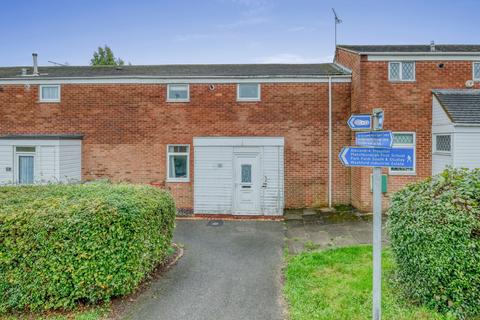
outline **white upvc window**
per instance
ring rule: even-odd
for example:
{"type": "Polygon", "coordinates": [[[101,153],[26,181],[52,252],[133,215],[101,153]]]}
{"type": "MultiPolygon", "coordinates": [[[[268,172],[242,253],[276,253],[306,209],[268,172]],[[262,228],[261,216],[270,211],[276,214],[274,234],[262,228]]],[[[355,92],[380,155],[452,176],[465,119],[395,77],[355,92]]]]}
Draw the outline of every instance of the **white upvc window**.
{"type": "Polygon", "coordinates": [[[390,81],[415,81],[415,61],[404,61],[402,62],[389,62],[388,73],[388,77],[390,81]]]}
{"type": "Polygon", "coordinates": [[[260,84],[256,83],[241,83],[237,85],[237,101],[260,101],[261,99],[261,91],[260,84]]]}
{"type": "Polygon", "coordinates": [[[167,182],[189,182],[189,145],[167,145],[167,182]]]}
{"type": "Polygon", "coordinates": [[[433,143],[434,145],[434,152],[440,154],[449,154],[451,153],[452,145],[452,138],[451,134],[435,134],[433,143]]]}
{"type": "Polygon", "coordinates": [[[413,146],[414,152],[414,168],[397,168],[393,167],[389,168],[389,175],[416,175],[416,137],[415,132],[393,132],[393,147],[404,148],[412,148],[413,146]]]}
{"type": "Polygon", "coordinates": [[[40,85],[39,88],[39,101],[42,102],[60,102],[61,92],[61,86],[59,85],[40,85]]]}
{"type": "Polygon", "coordinates": [[[473,65],[473,77],[474,81],[480,81],[480,62],[474,62],[473,65]]]}
{"type": "Polygon", "coordinates": [[[189,102],[190,98],[189,91],[189,85],[187,84],[168,84],[167,87],[167,101],[170,102],[189,102]]]}

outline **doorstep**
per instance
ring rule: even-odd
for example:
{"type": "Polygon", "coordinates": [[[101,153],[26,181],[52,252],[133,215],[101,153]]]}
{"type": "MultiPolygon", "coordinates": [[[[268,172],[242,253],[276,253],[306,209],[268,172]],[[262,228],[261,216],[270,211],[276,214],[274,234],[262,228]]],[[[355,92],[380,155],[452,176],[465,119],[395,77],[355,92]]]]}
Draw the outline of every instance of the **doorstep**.
{"type": "Polygon", "coordinates": [[[234,214],[236,215],[230,214],[194,214],[187,216],[179,216],[177,215],[176,219],[179,220],[244,220],[267,221],[284,221],[284,216],[255,215],[240,215],[234,214]]]}

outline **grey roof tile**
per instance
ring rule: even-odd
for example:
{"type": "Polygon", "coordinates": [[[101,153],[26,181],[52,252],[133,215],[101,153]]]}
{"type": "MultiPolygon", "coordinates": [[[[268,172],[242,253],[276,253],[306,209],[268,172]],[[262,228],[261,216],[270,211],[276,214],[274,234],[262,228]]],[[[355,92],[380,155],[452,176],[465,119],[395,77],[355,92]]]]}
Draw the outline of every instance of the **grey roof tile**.
{"type": "MultiPolygon", "coordinates": [[[[221,64],[171,65],[137,65],[117,67],[113,66],[40,66],[39,71],[40,75],[35,79],[67,78],[80,77],[84,78],[97,77],[147,77],[170,78],[220,78],[224,77],[235,78],[262,77],[309,77],[343,75],[349,75],[349,73],[343,70],[333,63],[324,63],[320,64],[221,64]]],[[[31,76],[25,77],[21,75],[22,68],[28,68],[28,74],[32,74],[32,67],[23,67],[0,67],[0,79],[15,78],[15,79],[30,78],[34,78],[31,76]]]]}
{"type": "Polygon", "coordinates": [[[454,90],[433,90],[433,92],[446,112],[454,123],[461,124],[480,124],[480,89],[458,89],[454,90]]]}

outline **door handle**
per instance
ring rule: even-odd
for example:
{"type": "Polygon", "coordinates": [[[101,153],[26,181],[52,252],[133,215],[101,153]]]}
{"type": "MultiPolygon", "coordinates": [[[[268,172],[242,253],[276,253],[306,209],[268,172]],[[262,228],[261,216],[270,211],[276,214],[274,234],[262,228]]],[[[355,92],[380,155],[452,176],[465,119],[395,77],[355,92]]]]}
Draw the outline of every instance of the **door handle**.
{"type": "Polygon", "coordinates": [[[243,185],[242,188],[251,188],[251,186],[247,185],[243,185]]]}

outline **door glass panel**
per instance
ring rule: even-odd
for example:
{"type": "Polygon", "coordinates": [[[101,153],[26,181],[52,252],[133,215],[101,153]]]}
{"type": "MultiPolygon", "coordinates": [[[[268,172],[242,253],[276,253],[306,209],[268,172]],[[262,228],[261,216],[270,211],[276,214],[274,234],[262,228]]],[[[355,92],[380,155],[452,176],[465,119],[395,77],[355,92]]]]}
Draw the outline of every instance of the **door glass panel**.
{"type": "Polygon", "coordinates": [[[241,167],[241,182],[244,183],[251,183],[252,181],[252,165],[250,164],[242,164],[241,167]]]}
{"type": "Polygon", "coordinates": [[[35,152],[35,147],[23,146],[17,146],[16,148],[16,152],[35,152]]]}
{"type": "Polygon", "coordinates": [[[18,160],[19,164],[19,183],[22,184],[32,184],[34,181],[34,157],[32,156],[19,156],[18,160]]]}

